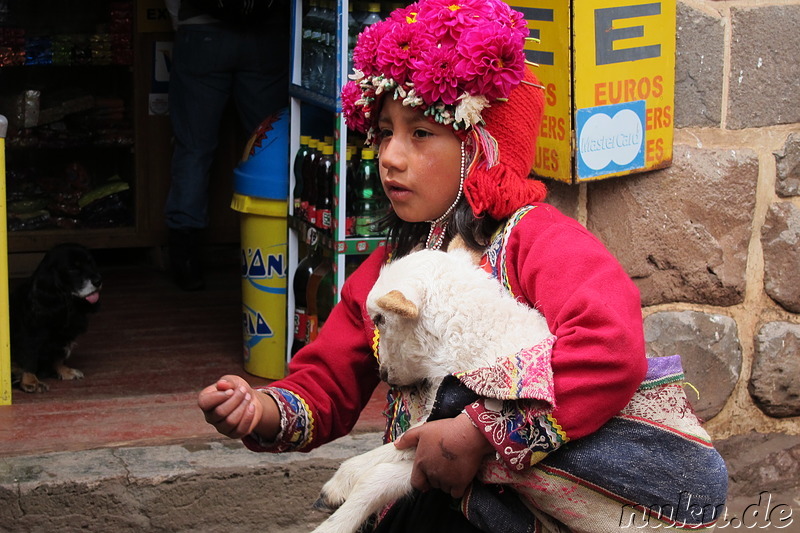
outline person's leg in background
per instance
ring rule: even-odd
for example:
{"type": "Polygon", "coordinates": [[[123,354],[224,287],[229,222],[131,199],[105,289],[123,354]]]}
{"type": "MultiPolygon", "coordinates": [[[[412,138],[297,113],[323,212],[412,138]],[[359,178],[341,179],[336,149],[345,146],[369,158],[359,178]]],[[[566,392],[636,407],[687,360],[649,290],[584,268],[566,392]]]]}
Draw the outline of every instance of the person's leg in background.
{"type": "Polygon", "coordinates": [[[231,58],[236,56],[237,34],[218,25],[186,25],[180,27],[176,35],[170,79],[169,105],[175,143],[171,169],[171,183],[165,207],[165,218],[169,231],[169,251],[170,267],[176,283],[185,290],[197,290],[204,287],[202,256],[203,231],[208,225],[208,190],[210,170],[218,143],[220,123],[231,91],[232,79],[231,58]]]}
{"type": "Polygon", "coordinates": [[[276,11],[266,30],[252,30],[244,33],[240,45],[236,71],[234,75],[233,96],[242,124],[250,136],[262,121],[269,116],[288,106],[289,69],[290,65],[290,42],[288,13],[282,14],[276,11]]]}

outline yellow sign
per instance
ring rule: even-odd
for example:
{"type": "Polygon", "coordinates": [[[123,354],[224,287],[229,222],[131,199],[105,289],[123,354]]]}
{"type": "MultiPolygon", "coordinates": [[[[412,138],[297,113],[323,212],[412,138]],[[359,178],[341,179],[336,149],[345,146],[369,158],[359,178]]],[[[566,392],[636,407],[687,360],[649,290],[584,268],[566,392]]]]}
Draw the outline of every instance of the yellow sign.
{"type": "Polygon", "coordinates": [[[536,159],[533,169],[536,174],[570,183],[601,179],[665,167],[671,164],[673,139],[676,0],[647,1],[638,0],[574,0],[571,4],[556,0],[518,1],[508,3],[525,14],[532,36],[540,39],[541,43],[529,43],[526,48],[527,60],[540,65],[533,70],[545,86],[546,106],[538,141],[536,159]]]}
{"type": "Polygon", "coordinates": [[[137,28],[140,33],[169,32],[173,31],[172,22],[164,0],[137,0],[137,28]]]}

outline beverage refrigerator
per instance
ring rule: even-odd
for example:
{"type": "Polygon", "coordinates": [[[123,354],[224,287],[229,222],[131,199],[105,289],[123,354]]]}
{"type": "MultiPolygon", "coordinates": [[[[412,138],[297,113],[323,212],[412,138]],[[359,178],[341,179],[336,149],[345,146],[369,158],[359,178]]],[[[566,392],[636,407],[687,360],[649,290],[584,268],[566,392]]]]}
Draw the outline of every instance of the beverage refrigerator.
{"type": "MultiPolygon", "coordinates": [[[[309,335],[308,324],[322,326],[320,316],[308,317],[309,307],[317,308],[322,318],[338,300],[347,273],[376,248],[385,245],[385,237],[375,232],[356,231],[353,220],[352,191],[356,172],[347,172],[350,162],[359,161],[365,138],[347,129],[342,112],[340,90],[351,70],[350,59],[356,35],[363,27],[396,8],[408,4],[393,2],[354,2],[350,0],[293,0],[292,19],[289,150],[290,158],[288,264],[289,288],[287,311],[287,361],[309,335]],[[330,191],[330,227],[320,223],[323,217],[307,216],[309,203],[314,204],[314,198],[294,198],[303,194],[304,184],[313,183],[304,173],[302,161],[295,165],[296,154],[307,154],[309,138],[317,146],[332,146],[333,168],[325,170],[333,179],[326,187],[313,186],[314,194],[319,194],[321,189],[330,191]],[[319,268],[320,274],[309,283],[304,279],[296,279],[298,262],[316,252],[317,261],[328,265],[319,268]],[[303,284],[309,292],[296,299],[296,291],[303,291],[303,284]]],[[[300,267],[306,275],[310,275],[305,263],[300,267]]]]}

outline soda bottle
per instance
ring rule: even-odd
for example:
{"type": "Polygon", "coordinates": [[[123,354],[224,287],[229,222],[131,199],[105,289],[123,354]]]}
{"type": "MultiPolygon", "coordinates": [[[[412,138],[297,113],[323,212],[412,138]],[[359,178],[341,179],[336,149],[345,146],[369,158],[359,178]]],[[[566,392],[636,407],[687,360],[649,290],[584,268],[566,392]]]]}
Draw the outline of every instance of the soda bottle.
{"type": "Polygon", "coordinates": [[[355,235],[365,237],[378,236],[381,232],[378,227],[378,223],[385,213],[386,209],[386,201],[381,184],[374,150],[365,147],[362,153],[356,181],[357,185],[355,193],[355,235]]]}
{"type": "Polygon", "coordinates": [[[320,142],[316,139],[312,137],[309,141],[309,152],[305,158],[302,165],[303,184],[302,188],[303,192],[301,207],[304,221],[314,224],[315,220],[316,184],[316,167],[319,154],[318,147],[320,142]]]}
{"type": "Polygon", "coordinates": [[[320,10],[321,30],[319,41],[320,61],[316,70],[317,83],[314,89],[321,94],[326,94],[333,93],[335,88],[336,66],[336,55],[337,27],[336,7],[335,3],[329,0],[323,0],[320,4],[320,10]]]}
{"type": "Polygon", "coordinates": [[[308,309],[307,290],[311,276],[314,270],[318,265],[322,258],[321,247],[315,244],[309,244],[307,255],[297,265],[293,282],[293,292],[295,300],[294,325],[294,333],[291,351],[292,356],[307,343],[308,333],[308,309]]]}
{"type": "Polygon", "coordinates": [[[309,343],[316,339],[319,329],[327,318],[332,307],[333,297],[333,287],[332,282],[333,262],[325,256],[314,268],[309,279],[306,296],[308,305],[307,330],[307,337],[306,342],[309,343]]]}
{"type": "Polygon", "coordinates": [[[362,31],[367,27],[382,20],[381,13],[381,4],[378,2],[369,2],[367,10],[367,15],[362,23],[362,31]]]}
{"type": "Polygon", "coordinates": [[[402,2],[390,2],[384,9],[381,14],[384,18],[387,18],[391,12],[406,6],[406,4],[402,2]]]}
{"type": "Polygon", "coordinates": [[[347,72],[349,73],[353,71],[353,53],[357,40],[359,34],[361,30],[361,25],[355,14],[354,7],[355,2],[349,2],[348,7],[348,55],[347,72]]]}
{"type": "Polygon", "coordinates": [[[302,210],[303,180],[302,170],[303,162],[309,151],[309,146],[310,136],[304,135],[300,135],[300,146],[295,156],[293,163],[293,174],[295,182],[293,192],[293,214],[297,217],[301,217],[302,210]]]}
{"type": "Polygon", "coordinates": [[[320,11],[318,5],[318,0],[310,0],[310,6],[309,10],[302,20],[302,29],[301,52],[302,61],[301,70],[301,85],[306,88],[310,89],[313,85],[313,78],[320,60],[318,43],[320,32],[320,11]]]}
{"type": "Polygon", "coordinates": [[[332,145],[325,143],[322,149],[321,155],[318,161],[316,172],[317,193],[315,206],[316,218],[316,226],[324,231],[330,231],[332,227],[332,215],[335,166],[332,145]]]}
{"type": "Polygon", "coordinates": [[[357,168],[355,165],[353,155],[354,147],[348,146],[346,153],[345,176],[345,237],[355,236],[355,193],[357,168]]]}

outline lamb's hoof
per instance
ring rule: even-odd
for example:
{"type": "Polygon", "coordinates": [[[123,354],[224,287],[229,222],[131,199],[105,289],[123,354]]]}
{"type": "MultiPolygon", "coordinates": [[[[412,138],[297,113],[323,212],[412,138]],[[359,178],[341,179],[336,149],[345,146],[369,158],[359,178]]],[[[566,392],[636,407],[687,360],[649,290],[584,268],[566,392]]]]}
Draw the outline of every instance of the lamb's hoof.
{"type": "Polygon", "coordinates": [[[312,507],[316,510],[326,512],[331,512],[335,511],[338,507],[338,505],[332,505],[321,495],[314,503],[312,507]]]}

